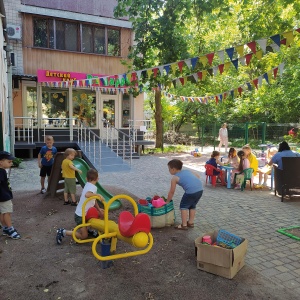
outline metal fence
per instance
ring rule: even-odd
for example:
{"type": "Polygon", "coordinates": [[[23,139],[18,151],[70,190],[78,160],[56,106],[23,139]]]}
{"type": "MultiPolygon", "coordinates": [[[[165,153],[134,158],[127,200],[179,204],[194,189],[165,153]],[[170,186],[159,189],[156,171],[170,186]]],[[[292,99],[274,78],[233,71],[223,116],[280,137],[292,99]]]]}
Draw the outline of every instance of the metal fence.
{"type": "MultiPolygon", "coordinates": [[[[288,135],[288,131],[292,128],[295,128],[296,133],[300,128],[300,123],[286,123],[282,124],[274,123],[256,122],[258,123],[250,122],[245,123],[229,123],[227,124],[229,140],[232,144],[239,144],[243,145],[251,142],[257,145],[266,143],[271,144],[277,144],[284,140],[284,136],[288,135]]],[[[197,128],[194,126],[186,126],[179,132],[190,136],[188,137],[193,137],[193,142],[204,146],[207,145],[217,145],[218,143],[219,128],[223,125],[219,123],[211,123],[209,124],[203,124],[197,128]]]]}

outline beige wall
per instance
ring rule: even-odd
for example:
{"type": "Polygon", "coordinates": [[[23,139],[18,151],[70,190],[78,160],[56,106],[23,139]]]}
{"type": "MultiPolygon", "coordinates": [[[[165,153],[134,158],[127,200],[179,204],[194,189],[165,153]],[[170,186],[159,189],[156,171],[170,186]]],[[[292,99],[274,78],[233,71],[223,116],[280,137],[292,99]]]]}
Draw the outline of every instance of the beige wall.
{"type": "Polygon", "coordinates": [[[126,71],[126,67],[121,64],[121,59],[127,58],[129,47],[131,43],[131,29],[121,28],[121,57],[117,57],[102,55],[56,50],[33,48],[33,26],[32,15],[24,15],[23,22],[23,31],[27,33],[27,34],[23,36],[23,62],[24,74],[36,75],[37,69],[45,69],[92,74],[104,74],[109,75],[120,74],[126,71]]]}

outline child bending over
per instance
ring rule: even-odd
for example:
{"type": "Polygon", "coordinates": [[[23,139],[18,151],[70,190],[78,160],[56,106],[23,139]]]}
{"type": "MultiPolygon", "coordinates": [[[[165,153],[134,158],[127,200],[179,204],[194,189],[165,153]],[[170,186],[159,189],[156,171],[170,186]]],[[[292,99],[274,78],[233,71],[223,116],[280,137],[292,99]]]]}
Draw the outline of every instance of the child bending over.
{"type": "Polygon", "coordinates": [[[183,162],[176,159],[174,159],[168,162],[169,173],[173,176],[171,180],[171,185],[166,202],[169,203],[172,199],[176,189],[177,184],[183,188],[185,193],[182,197],[180,204],[181,220],[182,218],[181,224],[175,227],[175,229],[186,230],[190,227],[194,228],[194,221],[196,210],[196,206],[203,194],[203,190],[202,183],[200,179],[200,175],[189,170],[182,170],[183,162]]]}

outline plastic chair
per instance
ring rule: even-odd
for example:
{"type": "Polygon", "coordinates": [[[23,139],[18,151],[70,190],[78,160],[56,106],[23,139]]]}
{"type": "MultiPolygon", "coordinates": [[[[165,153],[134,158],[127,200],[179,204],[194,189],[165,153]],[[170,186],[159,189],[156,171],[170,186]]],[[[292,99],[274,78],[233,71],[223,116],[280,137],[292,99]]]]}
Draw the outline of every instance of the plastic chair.
{"type": "Polygon", "coordinates": [[[215,188],[216,184],[218,175],[214,175],[213,172],[214,170],[219,171],[221,171],[217,169],[217,168],[209,164],[207,164],[205,165],[206,173],[206,183],[207,185],[207,181],[209,177],[211,183],[215,188]]]}
{"type": "Polygon", "coordinates": [[[239,174],[244,174],[244,180],[242,184],[241,185],[241,191],[243,191],[244,190],[246,186],[246,182],[249,181],[250,181],[250,187],[252,191],[252,184],[253,184],[252,180],[252,176],[254,169],[252,168],[246,168],[248,169],[244,169],[241,173],[237,173],[236,172],[235,177],[239,174]]]}

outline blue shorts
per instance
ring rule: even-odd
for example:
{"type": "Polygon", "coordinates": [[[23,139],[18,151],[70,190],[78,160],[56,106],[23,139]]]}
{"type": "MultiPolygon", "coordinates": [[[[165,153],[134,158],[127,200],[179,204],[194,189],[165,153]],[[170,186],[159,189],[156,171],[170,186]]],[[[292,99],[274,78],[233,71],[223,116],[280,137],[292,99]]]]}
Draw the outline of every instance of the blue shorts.
{"type": "Polygon", "coordinates": [[[181,200],[179,209],[184,210],[195,209],[197,204],[202,196],[203,192],[203,190],[200,191],[193,194],[186,194],[185,192],[181,200]]]}

